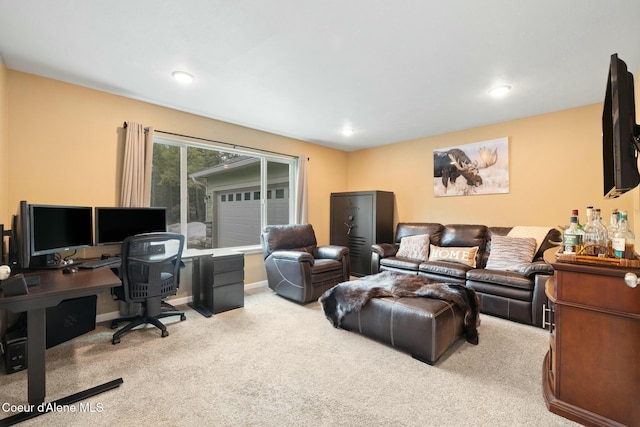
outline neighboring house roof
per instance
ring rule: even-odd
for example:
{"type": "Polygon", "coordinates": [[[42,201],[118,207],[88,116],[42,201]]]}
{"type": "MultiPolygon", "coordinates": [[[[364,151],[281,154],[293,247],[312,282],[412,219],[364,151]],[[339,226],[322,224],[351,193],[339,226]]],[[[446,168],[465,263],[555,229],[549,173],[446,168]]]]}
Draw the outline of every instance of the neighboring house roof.
{"type": "Polygon", "coordinates": [[[245,156],[241,156],[230,159],[224,163],[217,165],[213,167],[189,174],[189,178],[205,178],[214,175],[220,174],[236,169],[243,167],[249,166],[260,162],[260,158],[254,157],[245,156]]]}

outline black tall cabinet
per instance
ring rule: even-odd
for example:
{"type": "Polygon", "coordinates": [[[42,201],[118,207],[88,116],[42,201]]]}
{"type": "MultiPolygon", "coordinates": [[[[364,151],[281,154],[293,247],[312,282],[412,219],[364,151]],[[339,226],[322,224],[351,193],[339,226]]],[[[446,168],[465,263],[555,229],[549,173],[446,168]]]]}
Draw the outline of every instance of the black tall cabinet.
{"type": "Polygon", "coordinates": [[[355,192],[332,193],[330,206],[331,212],[330,235],[330,244],[345,246],[350,249],[351,267],[352,275],[358,277],[371,274],[371,244],[382,242],[392,243],[393,237],[394,193],[384,191],[362,191],[355,192]]]}

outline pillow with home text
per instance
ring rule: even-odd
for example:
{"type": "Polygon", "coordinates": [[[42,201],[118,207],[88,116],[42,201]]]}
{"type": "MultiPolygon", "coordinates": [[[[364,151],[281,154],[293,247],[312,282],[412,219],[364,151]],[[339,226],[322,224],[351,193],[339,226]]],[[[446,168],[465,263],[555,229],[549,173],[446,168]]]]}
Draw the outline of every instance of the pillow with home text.
{"type": "Polygon", "coordinates": [[[479,248],[478,246],[470,247],[441,247],[430,245],[429,261],[445,261],[458,263],[470,266],[476,268],[476,255],[479,248]]]}

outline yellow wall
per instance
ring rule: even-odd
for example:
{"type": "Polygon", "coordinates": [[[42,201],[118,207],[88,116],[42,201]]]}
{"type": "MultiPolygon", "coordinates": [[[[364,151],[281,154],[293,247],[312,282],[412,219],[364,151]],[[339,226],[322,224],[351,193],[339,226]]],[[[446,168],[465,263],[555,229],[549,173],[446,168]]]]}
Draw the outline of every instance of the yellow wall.
{"type": "MultiPolygon", "coordinates": [[[[8,71],[0,55],[0,222],[7,230],[11,228],[11,216],[6,201],[8,197],[9,179],[9,174],[8,170],[9,160],[8,152],[9,148],[8,127],[8,107],[7,84],[7,77],[8,71]]],[[[0,242],[3,254],[8,252],[8,239],[0,235],[0,242]]],[[[0,264],[5,264],[8,260],[0,259],[0,264]]],[[[0,318],[0,330],[2,326],[2,321],[0,318]]]]}
{"type": "MultiPolygon", "coordinates": [[[[11,142],[8,148],[10,185],[7,193],[0,199],[12,215],[16,211],[19,201],[26,200],[32,203],[98,206],[116,206],[118,196],[123,122],[129,120],[152,126],[156,129],[309,157],[309,221],[313,224],[320,244],[329,244],[329,205],[331,192],[346,191],[347,154],[341,151],[189,114],[139,101],[3,68],[0,72],[0,89],[5,73],[7,82],[7,95],[0,91],[0,105],[9,104],[8,124],[0,121],[0,127],[11,142]]],[[[245,284],[267,280],[261,254],[250,254],[245,257],[245,284]]],[[[113,306],[100,297],[98,312],[111,311],[113,306]]],[[[182,294],[191,288],[180,287],[182,294]]],[[[0,149],[7,144],[1,141],[0,149]]]]}
{"type": "Polygon", "coordinates": [[[9,106],[9,138],[11,142],[9,149],[11,185],[7,205],[17,207],[19,200],[26,199],[31,203],[78,204],[110,206],[117,202],[119,179],[117,171],[121,155],[118,151],[124,121],[129,120],[153,126],[157,129],[272,150],[294,155],[303,154],[310,157],[309,167],[310,219],[322,243],[328,243],[329,227],[329,194],[334,191],[345,191],[347,153],[312,144],[165,108],[134,100],[57,81],[9,70],[8,86],[9,106]]]}
{"type": "MultiPolygon", "coordinates": [[[[4,225],[7,229],[10,229],[10,220],[11,216],[6,202],[8,197],[8,166],[9,162],[8,153],[8,107],[7,84],[7,77],[8,71],[0,55],[0,223],[4,225]]],[[[5,312],[0,314],[0,331],[4,331],[5,327],[8,323],[7,318],[8,314],[5,312]]],[[[6,252],[8,241],[2,237],[0,240],[4,246],[6,252]]],[[[4,264],[5,260],[1,260],[0,264],[4,264]]]]}
{"type": "Polygon", "coordinates": [[[348,187],[350,191],[375,189],[393,191],[396,199],[395,222],[419,221],[449,223],[477,223],[496,226],[531,225],[568,225],[571,209],[579,209],[583,223],[586,206],[593,205],[602,209],[607,223],[611,208],[616,207],[633,212],[633,194],[626,194],[615,200],[604,201],[602,175],[602,138],[601,125],[602,103],[486,126],[354,152],[349,154],[348,187]],[[433,197],[433,150],[491,139],[509,137],[509,176],[510,190],[508,194],[443,197],[433,197]]]}
{"type": "Polygon", "coordinates": [[[8,107],[7,84],[7,77],[8,71],[1,57],[0,58],[0,222],[9,228],[10,220],[10,214],[6,202],[8,198],[8,167],[9,161],[8,152],[9,148],[8,129],[8,107]]]}
{"type": "MultiPolygon", "coordinates": [[[[115,205],[118,193],[123,121],[130,120],[153,126],[157,129],[309,157],[310,222],[314,225],[320,245],[329,242],[329,196],[331,192],[369,190],[394,191],[396,200],[395,221],[430,221],[446,223],[479,223],[508,226],[517,224],[557,226],[567,224],[571,208],[578,208],[583,216],[587,205],[602,207],[606,221],[611,207],[637,212],[638,189],[611,202],[602,199],[601,130],[601,103],[513,121],[347,153],[170,109],[61,82],[10,70],[0,63],[0,219],[6,223],[22,198],[33,203],[85,205],[115,205]],[[433,196],[433,149],[498,138],[509,137],[510,194],[437,198],[433,196]]],[[[245,283],[261,282],[265,277],[261,254],[246,256],[245,283]]],[[[113,311],[113,303],[101,296],[98,312],[113,311]]]]}

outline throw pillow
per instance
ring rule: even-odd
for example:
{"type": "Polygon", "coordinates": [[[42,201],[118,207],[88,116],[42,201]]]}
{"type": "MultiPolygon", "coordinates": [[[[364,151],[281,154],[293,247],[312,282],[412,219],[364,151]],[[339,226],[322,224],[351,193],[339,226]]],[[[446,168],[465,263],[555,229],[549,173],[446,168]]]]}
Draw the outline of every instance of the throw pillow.
{"type": "Polygon", "coordinates": [[[476,255],[479,248],[478,246],[472,247],[441,247],[430,245],[429,261],[443,261],[454,262],[464,264],[476,268],[476,255]]]}
{"type": "Polygon", "coordinates": [[[525,238],[534,238],[537,245],[536,252],[544,242],[545,238],[549,232],[554,227],[534,226],[514,226],[506,235],[510,237],[525,238]]]}
{"type": "Polygon", "coordinates": [[[399,250],[396,255],[397,257],[401,257],[413,259],[421,261],[427,261],[429,254],[430,237],[428,233],[420,235],[408,236],[401,238],[399,250]]]}
{"type": "Polygon", "coordinates": [[[491,240],[491,249],[487,263],[486,269],[509,271],[517,271],[525,264],[531,263],[535,254],[537,243],[535,238],[519,238],[515,237],[494,235],[491,240]]]}

